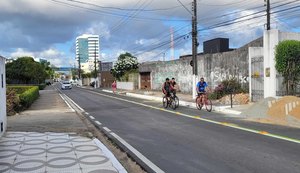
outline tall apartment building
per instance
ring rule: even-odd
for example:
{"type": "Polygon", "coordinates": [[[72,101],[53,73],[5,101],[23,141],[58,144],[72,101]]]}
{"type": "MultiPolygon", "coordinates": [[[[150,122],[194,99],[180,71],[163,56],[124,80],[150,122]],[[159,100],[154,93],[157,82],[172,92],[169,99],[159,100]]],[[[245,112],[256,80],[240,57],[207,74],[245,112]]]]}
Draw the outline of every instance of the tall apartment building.
{"type": "MultiPolygon", "coordinates": [[[[97,62],[99,61],[99,36],[97,35],[93,35],[83,34],[85,35],[78,36],[76,39],[76,59],[79,66],[79,62],[80,60],[80,65],[82,70],[84,70],[84,72],[90,72],[94,70],[94,65],[95,57],[97,62]]],[[[96,64],[97,68],[99,67],[96,64]]]]}

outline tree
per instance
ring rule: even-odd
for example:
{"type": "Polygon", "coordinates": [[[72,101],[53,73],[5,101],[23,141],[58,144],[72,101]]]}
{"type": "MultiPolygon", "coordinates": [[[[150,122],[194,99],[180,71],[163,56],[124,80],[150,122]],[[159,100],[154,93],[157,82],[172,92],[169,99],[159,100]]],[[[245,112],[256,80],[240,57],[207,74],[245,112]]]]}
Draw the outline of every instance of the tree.
{"type": "Polygon", "coordinates": [[[281,41],[276,47],[275,54],[275,67],[278,72],[283,76],[284,80],[284,82],[283,82],[286,86],[286,88],[287,94],[291,94],[294,95],[296,90],[296,87],[300,79],[300,43],[299,41],[291,40],[281,41]]]}
{"type": "Polygon", "coordinates": [[[36,84],[43,83],[48,75],[43,65],[39,63],[34,61],[35,60],[31,57],[21,57],[16,60],[10,63],[7,63],[6,66],[7,83],[27,84],[36,84]]]}
{"type": "Polygon", "coordinates": [[[55,78],[54,77],[55,70],[54,72],[53,68],[51,68],[50,63],[51,62],[41,62],[41,64],[45,70],[46,74],[46,78],[51,79],[55,78]]]}
{"type": "Polygon", "coordinates": [[[138,68],[138,63],[137,58],[130,54],[131,53],[126,52],[125,54],[121,54],[118,58],[118,60],[111,71],[112,75],[119,80],[123,76],[127,73],[131,71],[136,71],[138,68]]]}

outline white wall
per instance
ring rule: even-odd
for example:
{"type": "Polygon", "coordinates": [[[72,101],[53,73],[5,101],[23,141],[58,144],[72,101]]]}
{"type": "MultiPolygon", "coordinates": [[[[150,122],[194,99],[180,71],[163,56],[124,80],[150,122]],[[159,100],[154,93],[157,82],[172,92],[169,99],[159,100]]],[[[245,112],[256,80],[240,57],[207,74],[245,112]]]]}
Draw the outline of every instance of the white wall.
{"type": "Polygon", "coordinates": [[[117,82],[117,89],[132,90],[134,90],[134,82],[117,82]]]}
{"type": "Polygon", "coordinates": [[[0,56],[0,137],[3,136],[3,135],[6,130],[7,123],[6,106],[6,90],[5,67],[5,60],[4,58],[0,56]],[[2,132],[1,129],[1,125],[2,127],[2,132]]]}
{"type": "Polygon", "coordinates": [[[264,32],[264,70],[265,70],[270,67],[270,77],[266,77],[266,73],[265,72],[264,79],[264,97],[275,97],[276,95],[277,82],[276,77],[277,72],[275,68],[275,48],[278,44],[280,42],[286,40],[300,40],[300,33],[295,33],[281,32],[278,30],[270,30],[264,32]]]}

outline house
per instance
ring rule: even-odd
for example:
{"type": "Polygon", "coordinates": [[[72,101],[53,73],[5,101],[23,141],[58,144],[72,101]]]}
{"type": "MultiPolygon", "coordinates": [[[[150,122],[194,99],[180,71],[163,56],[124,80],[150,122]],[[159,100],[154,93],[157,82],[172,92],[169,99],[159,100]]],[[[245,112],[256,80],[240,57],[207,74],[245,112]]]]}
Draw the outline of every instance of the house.
{"type": "Polygon", "coordinates": [[[0,138],[5,133],[7,124],[6,104],[6,88],[5,67],[5,63],[6,59],[4,57],[0,56],[0,138]]]}

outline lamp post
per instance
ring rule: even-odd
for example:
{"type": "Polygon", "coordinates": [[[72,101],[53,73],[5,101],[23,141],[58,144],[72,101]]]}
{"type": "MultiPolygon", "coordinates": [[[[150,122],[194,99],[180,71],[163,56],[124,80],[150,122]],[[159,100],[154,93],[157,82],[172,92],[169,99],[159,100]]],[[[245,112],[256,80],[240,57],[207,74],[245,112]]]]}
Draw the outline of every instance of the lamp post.
{"type": "Polygon", "coordinates": [[[82,54],[78,53],[78,85],[82,86],[80,85],[82,85],[81,78],[81,59],[80,55],[82,54]]]}
{"type": "Polygon", "coordinates": [[[97,54],[97,43],[96,45],[97,41],[96,39],[95,41],[95,48],[94,52],[95,50],[94,55],[95,55],[94,58],[94,74],[95,72],[94,76],[95,80],[94,88],[97,88],[98,83],[97,78],[97,58],[96,60],[97,54]]]}

